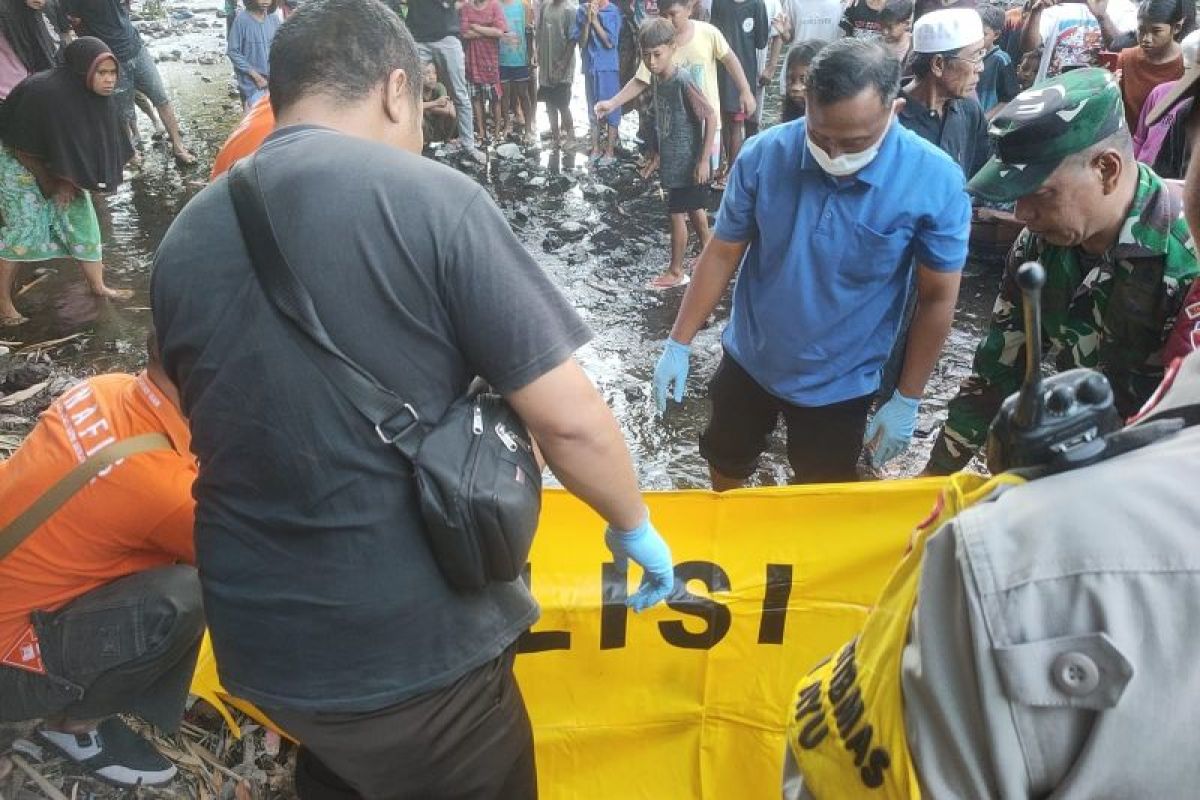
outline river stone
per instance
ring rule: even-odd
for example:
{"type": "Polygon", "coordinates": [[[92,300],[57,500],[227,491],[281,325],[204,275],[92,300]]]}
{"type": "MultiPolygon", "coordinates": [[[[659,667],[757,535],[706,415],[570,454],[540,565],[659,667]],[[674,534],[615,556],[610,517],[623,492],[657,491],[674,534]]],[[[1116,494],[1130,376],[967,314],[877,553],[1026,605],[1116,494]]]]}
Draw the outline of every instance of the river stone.
{"type": "Polygon", "coordinates": [[[508,160],[517,160],[522,159],[524,155],[519,145],[512,143],[505,143],[496,148],[496,153],[498,157],[508,160]]]}
{"type": "Polygon", "coordinates": [[[48,379],[51,373],[50,367],[42,364],[26,363],[14,367],[8,371],[4,381],[0,386],[6,394],[22,390],[48,379]]]}
{"type": "Polygon", "coordinates": [[[615,189],[600,183],[585,184],[581,189],[584,197],[594,199],[608,197],[617,193],[615,189]]]}

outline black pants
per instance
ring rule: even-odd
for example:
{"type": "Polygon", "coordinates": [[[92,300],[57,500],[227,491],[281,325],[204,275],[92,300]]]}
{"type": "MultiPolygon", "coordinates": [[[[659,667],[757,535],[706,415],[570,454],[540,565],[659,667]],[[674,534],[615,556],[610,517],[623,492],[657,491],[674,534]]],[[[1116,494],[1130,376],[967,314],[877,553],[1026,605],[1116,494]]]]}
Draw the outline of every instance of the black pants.
{"type": "Polygon", "coordinates": [[[767,392],[726,352],[709,386],[712,411],[709,423],[700,438],[700,453],[715,471],[728,478],[745,480],[754,472],[781,415],[787,427],[787,455],[794,474],[792,483],[852,482],[858,480],[857,467],[867,416],[873,394],[825,406],[807,407],[793,405],[767,392]]]}
{"type": "Polygon", "coordinates": [[[509,652],[467,674],[450,685],[372,713],[321,713],[272,708],[263,710],[286,731],[303,744],[296,766],[296,791],[301,800],[537,800],[537,788],[532,733],[526,710],[512,671],[514,651],[509,652]]]}
{"type": "Polygon", "coordinates": [[[0,667],[0,721],[15,721],[61,715],[74,720],[98,719],[118,713],[132,713],[170,733],[179,727],[204,629],[200,586],[195,568],[177,565],[149,570],[119,579],[92,591],[54,612],[34,612],[33,621],[47,674],[41,675],[9,667],[0,667]]]}

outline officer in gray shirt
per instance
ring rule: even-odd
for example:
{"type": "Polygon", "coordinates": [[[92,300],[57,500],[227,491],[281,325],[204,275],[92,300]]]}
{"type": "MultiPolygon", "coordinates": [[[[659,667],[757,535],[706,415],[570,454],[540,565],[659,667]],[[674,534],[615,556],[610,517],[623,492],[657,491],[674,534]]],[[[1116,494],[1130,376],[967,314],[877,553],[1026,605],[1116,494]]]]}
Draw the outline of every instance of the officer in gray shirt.
{"type": "MultiPolygon", "coordinates": [[[[1161,401],[1134,424],[1178,417],[1190,426],[1156,443],[1090,467],[1045,478],[1009,490],[958,515],[928,540],[901,670],[906,736],[923,795],[932,798],[1167,798],[1191,796],[1200,780],[1200,762],[1192,756],[1200,710],[1200,640],[1190,628],[1200,616],[1200,503],[1193,471],[1200,463],[1200,354],[1193,353],[1171,375],[1161,401]]],[[[786,799],[810,798],[789,749],[782,792],[786,799]]]]}
{"type": "MultiPolygon", "coordinates": [[[[1200,708],[1200,638],[1191,627],[1200,616],[1200,500],[1194,471],[1200,463],[1200,354],[1193,353],[1167,378],[1158,403],[1135,422],[1137,426],[1175,417],[1188,426],[1165,439],[1093,466],[1033,481],[964,511],[928,540],[900,676],[906,737],[923,796],[933,798],[1171,798],[1193,796],[1200,781],[1200,761],[1194,757],[1200,708]]],[[[790,752],[784,781],[784,798],[809,798],[790,752]]]]}

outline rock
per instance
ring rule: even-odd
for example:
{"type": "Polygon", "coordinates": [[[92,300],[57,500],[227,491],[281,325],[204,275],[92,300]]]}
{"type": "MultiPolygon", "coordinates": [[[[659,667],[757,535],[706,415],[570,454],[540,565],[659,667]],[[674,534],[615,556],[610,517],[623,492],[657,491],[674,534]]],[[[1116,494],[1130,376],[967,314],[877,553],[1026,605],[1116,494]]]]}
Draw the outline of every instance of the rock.
{"type": "Polygon", "coordinates": [[[7,356],[11,352],[10,348],[6,346],[0,345],[0,357],[7,356]]]}
{"type": "Polygon", "coordinates": [[[598,183],[585,184],[581,189],[584,197],[591,199],[601,199],[616,195],[617,191],[611,187],[598,183]]]}
{"type": "Polygon", "coordinates": [[[593,252],[606,253],[612,253],[620,247],[625,244],[625,237],[616,231],[608,228],[601,227],[600,229],[593,232],[590,242],[593,252]]]}
{"type": "Polygon", "coordinates": [[[201,81],[204,83],[211,83],[212,81],[211,77],[205,76],[201,76],[201,81]]]}
{"type": "Polygon", "coordinates": [[[574,181],[568,175],[556,175],[547,181],[547,188],[555,192],[561,193],[569,190],[574,186],[574,181]]]}
{"type": "Polygon", "coordinates": [[[624,387],[624,394],[627,401],[634,402],[641,400],[644,396],[644,387],[639,384],[632,384],[624,387]]]}
{"type": "Polygon", "coordinates": [[[81,380],[72,376],[58,376],[51,379],[47,387],[47,390],[51,397],[56,397],[65,392],[78,383],[81,380]]]}
{"type": "Polygon", "coordinates": [[[580,223],[572,220],[568,220],[560,225],[559,229],[563,234],[572,235],[578,234],[581,235],[586,233],[586,228],[580,223]]]}
{"type": "Polygon", "coordinates": [[[23,416],[12,414],[0,414],[0,430],[22,430],[32,426],[34,422],[32,419],[23,416]]]}
{"type": "Polygon", "coordinates": [[[512,143],[506,143],[496,147],[496,153],[498,157],[508,160],[516,160],[523,159],[524,155],[519,145],[512,143]]]}
{"type": "Polygon", "coordinates": [[[533,177],[529,182],[529,186],[534,188],[538,188],[546,186],[547,182],[546,178],[541,176],[533,177]]]}
{"type": "Polygon", "coordinates": [[[25,389],[48,379],[51,374],[51,368],[47,365],[35,363],[24,363],[9,370],[4,382],[0,386],[4,393],[11,393],[25,389]]]}

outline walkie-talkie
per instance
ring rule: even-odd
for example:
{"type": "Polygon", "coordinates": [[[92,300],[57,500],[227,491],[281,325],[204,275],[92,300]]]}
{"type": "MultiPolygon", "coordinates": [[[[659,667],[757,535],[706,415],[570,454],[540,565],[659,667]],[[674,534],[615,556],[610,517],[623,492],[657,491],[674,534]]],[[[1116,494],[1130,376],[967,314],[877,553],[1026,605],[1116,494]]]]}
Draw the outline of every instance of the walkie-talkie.
{"type": "Polygon", "coordinates": [[[1024,382],[1019,392],[1006,398],[989,429],[987,448],[987,466],[992,475],[1014,469],[1047,467],[1056,471],[1096,460],[1106,450],[1105,435],[1122,428],[1122,419],[1115,407],[1112,389],[1106,377],[1093,369],[1077,368],[1042,379],[1041,291],[1046,279],[1045,269],[1038,262],[1027,262],[1018,269],[1016,279],[1023,296],[1026,363],[1024,382]]]}

